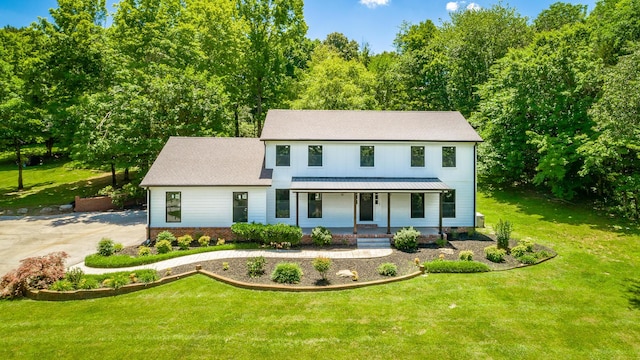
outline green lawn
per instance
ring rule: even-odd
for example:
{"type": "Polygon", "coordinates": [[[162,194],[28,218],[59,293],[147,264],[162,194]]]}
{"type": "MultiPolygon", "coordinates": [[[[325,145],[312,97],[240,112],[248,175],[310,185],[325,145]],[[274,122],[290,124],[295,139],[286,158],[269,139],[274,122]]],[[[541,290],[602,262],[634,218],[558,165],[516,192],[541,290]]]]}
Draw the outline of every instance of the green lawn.
{"type": "Polygon", "coordinates": [[[57,205],[68,203],[74,200],[75,195],[84,196],[93,196],[100,189],[111,183],[110,173],[92,170],[71,168],[71,162],[67,158],[57,160],[50,160],[43,165],[29,166],[23,169],[23,178],[24,190],[17,192],[18,176],[18,169],[15,164],[7,163],[0,164],[0,209],[57,205]]]}
{"type": "Polygon", "coordinates": [[[597,215],[581,207],[550,201],[525,193],[496,192],[479,196],[479,210],[485,214],[490,226],[502,217],[515,223],[515,237],[529,237],[556,250],[558,257],[539,265],[510,271],[475,274],[432,274],[400,283],[338,292],[314,293],[287,293],[240,290],[199,275],[138,293],[111,298],[57,303],[26,301],[0,302],[0,358],[93,358],[100,359],[249,358],[402,359],[421,358],[468,359],[472,358],[517,359],[640,359],[640,294],[637,287],[640,276],[640,230],[597,215]]]}

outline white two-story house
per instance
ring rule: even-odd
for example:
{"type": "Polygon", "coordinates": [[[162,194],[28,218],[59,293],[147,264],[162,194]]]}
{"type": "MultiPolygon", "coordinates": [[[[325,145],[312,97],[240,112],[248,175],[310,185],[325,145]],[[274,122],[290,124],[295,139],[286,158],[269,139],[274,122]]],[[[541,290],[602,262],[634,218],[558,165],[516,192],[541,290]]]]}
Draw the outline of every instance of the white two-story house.
{"type": "Polygon", "coordinates": [[[220,237],[230,237],[229,228],[235,222],[285,223],[309,229],[319,225],[356,234],[361,228],[378,229],[379,234],[391,233],[393,229],[408,226],[431,229],[441,233],[443,228],[472,228],[476,226],[476,150],[481,138],[459,112],[269,110],[260,138],[170,138],[140,185],[148,189],[148,225],[150,237],[167,228],[175,233],[204,233],[220,237]]]}

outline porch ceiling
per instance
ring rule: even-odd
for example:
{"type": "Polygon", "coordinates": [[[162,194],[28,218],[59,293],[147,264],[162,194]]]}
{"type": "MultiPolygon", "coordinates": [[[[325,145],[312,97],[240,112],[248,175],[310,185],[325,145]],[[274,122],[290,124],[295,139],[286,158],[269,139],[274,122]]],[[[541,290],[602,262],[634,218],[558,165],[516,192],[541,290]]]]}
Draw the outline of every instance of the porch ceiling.
{"type": "Polygon", "coordinates": [[[294,192],[308,192],[312,191],[317,192],[445,192],[452,189],[438,178],[398,178],[376,177],[293,177],[290,189],[294,192]]]}

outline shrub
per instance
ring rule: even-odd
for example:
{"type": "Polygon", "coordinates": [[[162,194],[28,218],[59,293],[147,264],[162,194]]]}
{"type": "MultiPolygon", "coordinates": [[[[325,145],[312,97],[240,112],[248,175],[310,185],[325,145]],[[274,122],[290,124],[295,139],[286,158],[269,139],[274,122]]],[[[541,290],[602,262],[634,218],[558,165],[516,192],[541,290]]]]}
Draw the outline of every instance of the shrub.
{"type": "Polygon", "coordinates": [[[302,230],[298,227],[280,223],[277,224],[272,224],[264,226],[262,230],[261,236],[261,240],[263,244],[279,243],[290,243],[292,247],[299,244],[303,236],[302,230]]]}
{"type": "Polygon", "coordinates": [[[211,240],[210,236],[207,236],[206,235],[198,237],[198,240],[197,240],[200,245],[200,246],[204,247],[209,245],[211,240]]]}
{"type": "Polygon", "coordinates": [[[130,280],[129,276],[127,274],[121,273],[115,273],[110,277],[103,281],[103,286],[112,288],[116,289],[120,288],[125,285],[129,284],[130,280]]]}
{"type": "Polygon", "coordinates": [[[511,223],[508,220],[503,222],[501,218],[496,225],[496,231],[497,247],[501,249],[505,249],[505,250],[509,248],[509,241],[511,234],[513,228],[511,223]]]}
{"type": "Polygon", "coordinates": [[[163,231],[159,233],[156,238],[156,242],[157,242],[165,240],[170,242],[170,244],[173,244],[176,240],[176,238],[171,232],[167,231],[163,231]]]}
{"type": "Polygon", "coordinates": [[[193,238],[189,235],[184,235],[179,237],[178,236],[177,241],[178,245],[181,250],[186,250],[191,246],[189,245],[193,242],[193,238]]]}
{"type": "Polygon", "coordinates": [[[258,277],[264,274],[266,261],[264,257],[260,256],[258,257],[253,257],[248,259],[247,262],[247,272],[250,277],[258,277]]]}
{"type": "Polygon", "coordinates": [[[526,254],[527,252],[527,247],[523,245],[518,245],[510,249],[510,251],[511,255],[517,258],[518,258],[526,254]]]}
{"type": "Polygon", "coordinates": [[[278,283],[282,283],[291,284],[298,283],[303,275],[303,273],[298,263],[288,263],[284,262],[276,265],[274,270],[271,275],[272,280],[278,283]]]}
{"type": "Polygon", "coordinates": [[[393,263],[382,263],[377,267],[377,271],[379,275],[386,276],[396,276],[397,274],[397,266],[393,263]]]}
{"type": "Polygon", "coordinates": [[[34,257],[21,260],[21,265],[15,270],[4,275],[0,281],[0,298],[13,298],[23,296],[25,292],[28,288],[39,289],[45,289],[58,280],[62,279],[65,273],[64,260],[68,255],[64,252],[55,252],[44,256],[34,257]]]}
{"type": "Polygon", "coordinates": [[[110,256],[114,254],[115,252],[115,246],[114,241],[108,238],[102,238],[99,242],[98,244],[97,251],[101,256],[110,256]]]}
{"type": "Polygon", "coordinates": [[[506,250],[497,248],[497,246],[496,245],[492,245],[484,248],[485,255],[487,259],[493,262],[498,263],[502,262],[506,253],[506,250]]]}
{"type": "Polygon", "coordinates": [[[142,257],[143,256],[149,256],[151,253],[151,248],[146,246],[140,246],[138,249],[138,256],[142,257]]]}
{"type": "Polygon", "coordinates": [[[157,241],[155,247],[159,254],[162,254],[167,253],[172,251],[172,246],[170,241],[168,240],[159,240],[161,241],[157,241]]]}
{"type": "Polygon", "coordinates": [[[326,280],[326,275],[329,270],[331,266],[331,259],[330,259],[326,257],[320,257],[322,256],[314,258],[313,263],[312,263],[315,270],[319,272],[323,280],[326,280]]]}
{"type": "Polygon", "coordinates": [[[473,259],[473,255],[474,255],[473,251],[469,250],[464,250],[459,252],[459,259],[462,261],[472,261],[473,259]]]}
{"type": "Polygon", "coordinates": [[[419,235],[420,237],[420,232],[411,227],[408,228],[404,228],[396,232],[393,238],[395,247],[399,250],[406,252],[415,252],[417,249],[417,239],[419,235]]]}
{"type": "Polygon", "coordinates": [[[231,226],[231,230],[237,240],[250,241],[261,241],[261,237],[262,231],[265,225],[259,223],[255,223],[235,223],[231,226]]]}
{"type": "Polygon", "coordinates": [[[535,264],[538,260],[535,255],[531,254],[525,254],[521,256],[516,258],[522,263],[525,264],[535,264]]]}
{"type": "Polygon", "coordinates": [[[222,263],[223,271],[225,271],[229,270],[229,264],[228,262],[224,262],[222,263]]]}
{"type": "Polygon", "coordinates": [[[116,253],[122,251],[124,249],[124,245],[121,243],[115,243],[114,246],[114,252],[116,253]]]}
{"type": "Polygon", "coordinates": [[[83,277],[78,284],[77,290],[78,289],[86,289],[84,290],[91,289],[95,289],[99,287],[99,285],[98,280],[92,277],[91,278],[87,277],[83,277]]]}
{"type": "Polygon", "coordinates": [[[551,253],[545,250],[541,250],[532,254],[538,259],[543,259],[551,257],[552,255],[551,253]]]}
{"type": "Polygon", "coordinates": [[[55,282],[49,287],[50,290],[57,291],[71,291],[75,289],[74,285],[70,281],[66,279],[62,279],[55,282]]]}
{"type": "Polygon", "coordinates": [[[321,246],[330,245],[332,241],[332,234],[330,230],[322,226],[318,226],[312,229],[311,236],[313,243],[317,246],[321,246]]]}
{"type": "Polygon", "coordinates": [[[447,245],[448,241],[443,237],[444,238],[439,238],[435,241],[437,246],[441,248],[445,247],[447,245]]]}
{"type": "Polygon", "coordinates": [[[424,263],[425,271],[432,273],[468,273],[487,272],[491,269],[485,264],[480,262],[474,261],[460,261],[438,260],[433,261],[424,263]]]}
{"type": "Polygon", "coordinates": [[[77,289],[81,280],[83,279],[84,275],[84,273],[82,269],[78,268],[71,268],[65,275],[65,279],[69,281],[73,286],[73,287],[77,289]]]}
{"type": "Polygon", "coordinates": [[[526,248],[526,252],[533,252],[533,248],[534,244],[532,240],[526,239],[522,239],[524,240],[520,240],[518,243],[519,246],[523,246],[526,248]]]}
{"type": "Polygon", "coordinates": [[[155,281],[159,279],[157,272],[157,271],[150,269],[146,269],[144,270],[140,270],[136,271],[136,275],[139,281],[143,283],[150,283],[155,281]]]}
{"type": "Polygon", "coordinates": [[[218,238],[216,244],[216,246],[220,246],[225,244],[225,242],[226,242],[224,238],[218,238]]]}

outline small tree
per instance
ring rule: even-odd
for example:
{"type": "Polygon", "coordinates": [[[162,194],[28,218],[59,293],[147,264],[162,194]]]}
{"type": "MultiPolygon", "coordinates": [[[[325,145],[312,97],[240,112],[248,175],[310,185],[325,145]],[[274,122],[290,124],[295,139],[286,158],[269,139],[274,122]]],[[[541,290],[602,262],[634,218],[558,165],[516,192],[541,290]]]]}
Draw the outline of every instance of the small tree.
{"type": "Polygon", "coordinates": [[[320,274],[323,280],[327,280],[326,275],[329,270],[331,266],[331,259],[330,259],[326,257],[318,256],[320,257],[316,257],[313,261],[313,265],[314,269],[318,271],[320,274]]]}
{"type": "Polygon", "coordinates": [[[498,248],[508,250],[509,246],[509,241],[511,233],[513,229],[512,224],[508,220],[503,222],[501,218],[496,225],[496,232],[497,244],[498,248]]]}
{"type": "Polygon", "coordinates": [[[46,289],[51,285],[64,277],[65,273],[64,260],[69,256],[64,252],[55,252],[44,256],[34,257],[21,260],[21,264],[18,269],[4,275],[0,281],[0,298],[11,298],[24,296],[25,291],[29,288],[36,289],[46,289]]]}

